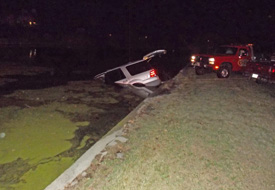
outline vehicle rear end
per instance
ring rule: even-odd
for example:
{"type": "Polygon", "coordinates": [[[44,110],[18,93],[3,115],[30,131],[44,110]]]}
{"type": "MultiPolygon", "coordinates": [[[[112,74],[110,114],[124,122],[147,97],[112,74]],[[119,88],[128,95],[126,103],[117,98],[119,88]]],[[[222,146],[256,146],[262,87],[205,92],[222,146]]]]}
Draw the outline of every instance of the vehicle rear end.
{"type": "Polygon", "coordinates": [[[249,62],[245,68],[244,73],[245,76],[247,76],[252,79],[257,81],[258,82],[264,82],[275,83],[275,63],[266,61],[267,62],[249,62]]]}
{"type": "Polygon", "coordinates": [[[139,87],[156,87],[160,85],[161,83],[161,81],[158,75],[157,76],[157,71],[153,68],[152,68],[150,64],[142,62],[139,63],[130,65],[129,65],[125,67],[128,73],[129,73],[129,77],[128,83],[134,86],[139,87]]]}
{"type": "Polygon", "coordinates": [[[151,65],[146,62],[141,62],[139,63],[126,66],[124,71],[127,76],[127,85],[123,85],[129,88],[136,94],[142,97],[147,97],[154,92],[157,87],[161,84],[161,81],[155,69],[151,67],[151,65]]]}

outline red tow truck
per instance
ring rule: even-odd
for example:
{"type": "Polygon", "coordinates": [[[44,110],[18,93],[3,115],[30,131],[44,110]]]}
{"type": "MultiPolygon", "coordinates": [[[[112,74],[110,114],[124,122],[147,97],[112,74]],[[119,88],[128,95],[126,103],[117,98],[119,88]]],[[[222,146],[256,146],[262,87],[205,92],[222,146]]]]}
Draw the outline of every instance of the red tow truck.
{"type": "Polygon", "coordinates": [[[191,64],[195,69],[195,71],[197,75],[201,75],[207,72],[211,72],[213,71],[217,73],[217,77],[222,78],[228,78],[230,75],[232,71],[243,71],[246,66],[248,62],[252,62],[255,61],[254,53],[253,50],[253,46],[252,44],[242,45],[235,45],[231,44],[233,45],[226,45],[220,46],[215,50],[213,54],[195,54],[191,56],[191,64]]]}

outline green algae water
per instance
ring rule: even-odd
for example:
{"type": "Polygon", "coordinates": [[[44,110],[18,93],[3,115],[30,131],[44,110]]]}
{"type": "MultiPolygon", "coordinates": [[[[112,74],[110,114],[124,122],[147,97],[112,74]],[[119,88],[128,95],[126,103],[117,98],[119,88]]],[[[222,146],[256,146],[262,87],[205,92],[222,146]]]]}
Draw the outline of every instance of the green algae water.
{"type": "Polygon", "coordinates": [[[58,155],[71,148],[72,143],[68,140],[74,138],[74,133],[77,127],[74,123],[64,117],[63,115],[48,108],[39,108],[33,108],[17,110],[16,117],[1,124],[1,131],[7,135],[5,137],[0,139],[0,189],[19,189],[23,190],[38,189],[42,189],[46,187],[50,181],[55,179],[58,175],[72,164],[75,158],[71,157],[63,157],[58,155]],[[38,183],[42,187],[40,188],[36,187],[38,183]]]}
{"type": "Polygon", "coordinates": [[[46,187],[69,167],[88,149],[118,122],[143,100],[133,95],[124,96],[115,89],[98,84],[98,83],[84,81],[86,82],[74,82],[64,86],[50,88],[37,90],[31,90],[17,91],[10,95],[0,96],[0,190],[42,190],[46,187]]]}

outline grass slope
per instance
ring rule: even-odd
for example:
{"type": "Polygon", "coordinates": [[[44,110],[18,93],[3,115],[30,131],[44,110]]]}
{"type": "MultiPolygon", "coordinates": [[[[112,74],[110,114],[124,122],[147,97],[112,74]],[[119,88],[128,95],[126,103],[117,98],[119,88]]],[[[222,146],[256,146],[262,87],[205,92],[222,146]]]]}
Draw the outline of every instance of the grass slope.
{"type": "Polygon", "coordinates": [[[202,76],[196,76],[191,68],[188,68],[185,74],[181,73],[166,86],[174,86],[170,94],[147,99],[144,109],[139,111],[135,117],[124,126],[125,136],[129,139],[127,143],[108,149],[108,153],[104,158],[100,157],[90,167],[85,178],[80,179],[76,186],[66,188],[72,190],[88,190],[104,189],[108,190],[139,189],[159,189],[166,190],[190,189],[194,190],[217,189],[225,190],[234,189],[275,189],[275,145],[274,141],[275,133],[274,127],[275,105],[274,101],[275,85],[259,85],[239,75],[234,75],[230,78],[225,80],[216,78],[215,73],[202,76]],[[123,158],[117,157],[118,153],[123,153],[123,158]]]}

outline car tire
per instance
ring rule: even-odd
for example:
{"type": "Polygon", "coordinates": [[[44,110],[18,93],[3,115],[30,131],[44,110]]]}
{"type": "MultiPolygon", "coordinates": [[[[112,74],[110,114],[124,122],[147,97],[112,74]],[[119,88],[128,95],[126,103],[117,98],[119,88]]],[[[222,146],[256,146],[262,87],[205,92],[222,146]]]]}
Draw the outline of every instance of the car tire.
{"type": "Polygon", "coordinates": [[[203,75],[204,73],[205,72],[203,67],[199,67],[197,66],[196,65],[195,70],[196,75],[203,75]]]}
{"type": "Polygon", "coordinates": [[[268,79],[260,77],[259,76],[256,80],[256,83],[261,84],[267,84],[269,82],[268,79]]]}
{"type": "Polygon", "coordinates": [[[220,78],[227,78],[231,75],[231,71],[230,67],[226,66],[221,66],[217,72],[217,77],[220,78]]]}

